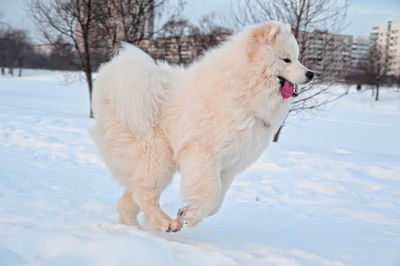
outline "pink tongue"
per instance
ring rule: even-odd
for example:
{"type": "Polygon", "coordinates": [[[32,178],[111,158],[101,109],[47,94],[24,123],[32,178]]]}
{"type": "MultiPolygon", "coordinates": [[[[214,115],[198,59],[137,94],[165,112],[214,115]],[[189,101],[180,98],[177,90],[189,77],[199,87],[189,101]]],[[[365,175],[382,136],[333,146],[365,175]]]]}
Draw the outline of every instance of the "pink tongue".
{"type": "Polygon", "coordinates": [[[282,88],[281,89],[281,93],[282,97],[286,99],[292,96],[292,95],[294,91],[294,85],[286,80],[285,81],[285,82],[282,88]]]}

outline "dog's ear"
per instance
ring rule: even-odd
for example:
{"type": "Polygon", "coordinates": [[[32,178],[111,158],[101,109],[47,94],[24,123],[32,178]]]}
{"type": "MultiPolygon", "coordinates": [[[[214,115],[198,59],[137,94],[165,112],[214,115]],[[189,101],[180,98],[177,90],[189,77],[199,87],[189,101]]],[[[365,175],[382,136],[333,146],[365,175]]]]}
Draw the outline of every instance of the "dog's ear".
{"type": "Polygon", "coordinates": [[[257,26],[252,33],[252,34],[251,38],[253,42],[270,43],[274,42],[276,40],[276,36],[279,34],[281,23],[277,22],[271,22],[257,26]]]}
{"type": "Polygon", "coordinates": [[[276,41],[275,40],[281,29],[281,23],[277,22],[271,22],[267,23],[264,23],[260,25],[258,25],[251,29],[250,35],[250,39],[248,45],[247,55],[249,60],[252,61],[260,48],[265,45],[267,44],[271,44],[276,41]]]}

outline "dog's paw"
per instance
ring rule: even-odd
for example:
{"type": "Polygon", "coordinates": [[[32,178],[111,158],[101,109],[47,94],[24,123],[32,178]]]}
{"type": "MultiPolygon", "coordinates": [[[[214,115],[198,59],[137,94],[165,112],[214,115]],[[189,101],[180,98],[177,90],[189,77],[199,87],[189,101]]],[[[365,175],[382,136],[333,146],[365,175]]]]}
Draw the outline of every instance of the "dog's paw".
{"type": "Polygon", "coordinates": [[[176,220],[180,220],[180,221],[184,222],[190,227],[194,227],[199,223],[202,221],[202,216],[199,215],[197,211],[195,211],[195,209],[188,207],[190,206],[186,206],[178,210],[177,216],[176,220]]]}
{"type": "Polygon", "coordinates": [[[178,219],[174,220],[173,219],[170,223],[169,221],[168,228],[164,231],[169,232],[177,232],[182,229],[183,225],[183,221],[178,219]]]}
{"type": "Polygon", "coordinates": [[[178,220],[182,220],[182,222],[185,218],[186,213],[189,207],[190,206],[187,206],[183,207],[178,210],[177,217],[176,219],[178,220]]]}

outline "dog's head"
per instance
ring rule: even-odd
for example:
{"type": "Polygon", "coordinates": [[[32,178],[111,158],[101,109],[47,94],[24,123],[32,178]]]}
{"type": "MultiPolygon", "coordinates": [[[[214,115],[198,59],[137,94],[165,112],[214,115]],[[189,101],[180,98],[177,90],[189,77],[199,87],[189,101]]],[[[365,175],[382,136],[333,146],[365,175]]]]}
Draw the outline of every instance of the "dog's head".
{"type": "MultiPolygon", "coordinates": [[[[314,77],[314,73],[303,65],[298,61],[299,51],[298,43],[291,32],[291,28],[289,24],[284,24],[280,22],[269,22],[253,26],[248,29],[249,39],[247,50],[247,58],[252,67],[258,68],[258,73],[262,73],[265,78],[275,78],[280,81],[282,90],[287,89],[291,90],[293,93],[293,84],[304,84],[311,81],[314,77]]],[[[284,96],[283,91],[281,96],[284,96]]]]}

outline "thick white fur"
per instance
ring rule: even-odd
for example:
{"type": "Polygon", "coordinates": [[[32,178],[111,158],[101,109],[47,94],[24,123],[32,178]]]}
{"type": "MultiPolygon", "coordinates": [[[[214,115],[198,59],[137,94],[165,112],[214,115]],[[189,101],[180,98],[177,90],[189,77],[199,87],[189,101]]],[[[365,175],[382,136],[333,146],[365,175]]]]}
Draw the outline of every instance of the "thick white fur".
{"type": "Polygon", "coordinates": [[[101,67],[95,85],[93,100],[93,108],[97,122],[92,132],[93,137],[113,175],[127,190],[118,202],[121,223],[135,225],[138,211],[143,210],[148,228],[175,231],[181,229],[183,219],[189,226],[194,226],[204,218],[215,213],[220,208],[226,193],[235,175],[244,169],[260,156],[288,113],[290,99],[282,99],[278,75],[294,83],[305,83],[307,69],[298,62],[298,46],[287,25],[277,22],[269,22],[246,28],[221,46],[209,52],[197,62],[185,69],[154,61],[138,48],[128,45],[110,62],[101,67]],[[160,210],[159,203],[160,194],[170,181],[173,174],[178,168],[182,172],[181,187],[183,200],[188,204],[181,218],[173,220],[160,210]],[[284,63],[283,58],[291,58],[292,64],[284,63]]]}
{"type": "MultiPolygon", "coordinates": [[[[120,51],[120,55],[115,57],[108,63],[102,66],[101,71],[96,80],[96,93],[95,98],[99,98],[108,99],[110,103],[116,112],[119,120],[124,122],[130,130],[136,134],[148,135],[151,131],[160,107],[167,97],[173,70],[169,65],[161,62],[157,65],[151,57],[135,46],[128,44],[124,44],[120,51]]],[[[95,106],[99,101],[93,101],[94,109],[102,108],[95,106]]]]}

